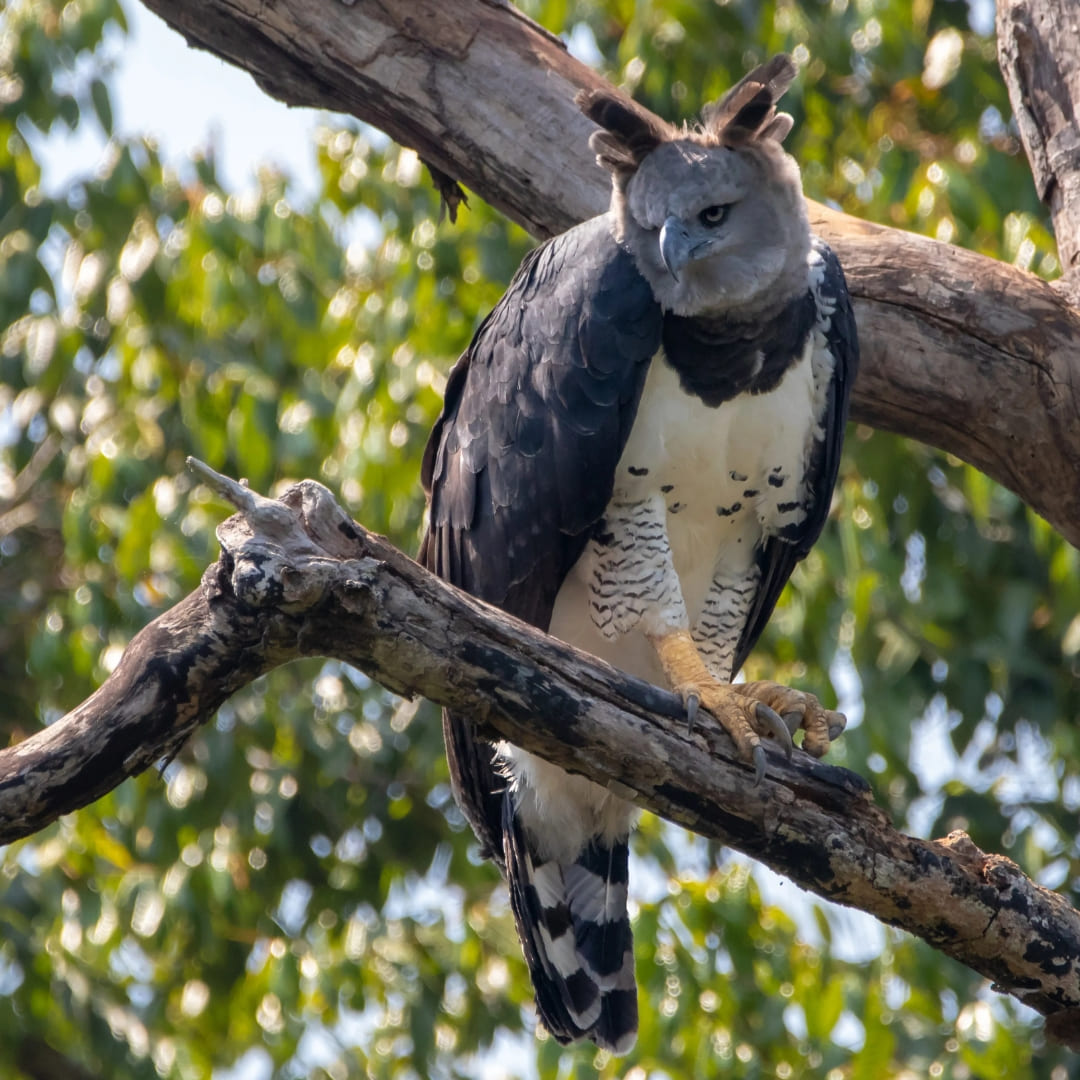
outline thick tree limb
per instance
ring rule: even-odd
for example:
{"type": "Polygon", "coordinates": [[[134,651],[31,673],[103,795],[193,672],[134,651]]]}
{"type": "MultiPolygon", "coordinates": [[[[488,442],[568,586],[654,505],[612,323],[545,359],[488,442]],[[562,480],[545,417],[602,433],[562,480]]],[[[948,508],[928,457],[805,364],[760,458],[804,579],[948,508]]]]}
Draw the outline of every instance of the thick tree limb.
{"type": "Polygon", "coordinates": [[[997,0],[997,22],[999,61],[1024,147],[1030,162],[1038,194],[1051,210],[1064,277],[1061,282],[1074,304],[1080,304],[1080,13],[1075,0],[997,0]]]}
{"type": "MultiPolygon", "coordinates": [[[[569,56],[558,41],[507,5],[478,0],[311,4],[306,0],[143,0],[192,42],[249,71],[267,92],[287,102],[348,112],[381,128],[446,176],[461,181],[538,236],[550,235],[602,210],[608,203],[608,182],[586,146],[592,127],[572,103],[577,89],[602,85],[601,77],[569,56]]],[[[864,358],[852,401],[855,419],[924,441],[958,455],[1010,488],[1080,547],[1080,314],[1060,293],[1028,273],[975,254],[811,205],[816,227],[841,256],[855,300],[864,358]]],[[[1055,0],[1065,8],[1076,0],[1055,0]]]]}
{"type": "Polygon", "coordinates": [[[324,487],[309,480],[291,489],[276,503],[204,471],[244,511],[218,527],[223,555],[205,573],[201,588],[136,635],[112,676],[87,702],[49,728],[0,753],[0,844],[30,834],[60,815],[87,803],[177,748],[233,691],[277,665],[301,656],[329,654],[355,665],[384,686],[471,714],[484,729],[593,779],[641,806],[753,856],[819,896],[862,909],[929,942],[1053,1020],[1053,1031],[1063,1042],[1075,1038],[1080,1006],[1080,912],[1025,877],[1009,859],[980,852],[962,832],[937,842],[910,838],[894,830],[859,776],[796,752],[791,762],[773,751],[765,781],[756,789],[726,734],[707,718],[688,734],[677,697],[615,670],[452,588],[347,518],[324,487]]]}

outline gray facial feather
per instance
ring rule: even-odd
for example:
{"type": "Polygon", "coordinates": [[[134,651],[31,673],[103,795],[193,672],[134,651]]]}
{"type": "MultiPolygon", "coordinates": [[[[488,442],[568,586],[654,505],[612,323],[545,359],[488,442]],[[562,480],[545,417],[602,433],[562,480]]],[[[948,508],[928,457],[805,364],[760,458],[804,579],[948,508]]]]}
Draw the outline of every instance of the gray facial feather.
{"type": "Polygon", "coordinates": [[[626,185],[625,194],[615,193],[613,207],[619,233],[662,306],[678,315],[712,315],[747,320],[783,308],[805,285],[805,265],[810,246],[810,233],[797,165],[776,143],[754,144],[738,149],[710,148],[681,141],[664,145],[648,156],[626,185]],[[663,260],[659,235],[667,222],[682,229],[686,258],[676,278],[663,260]],[[701,212],[716,205],[729,208],[719,226],[710,227],[701,221],[701,212]]]}
{"type": "Polygon", "coordinates": [[[647,229],[659,229],[670,215],[693,220],[701,210],[711,205],[730,205],[743,198],[755,182],[759,171],[750,155],[737,153],[725,148],[707,148],[693,142],[677,141],[664,144],[647,157],[626,186],[626,207],[637,223],[647,229]]]}
{"type": "Polygon", "coordinates": [[[805,285],[805,262],[811,243],[798,166],[779,144],[791,129],[791,117],[776,111],[776,103],[796,74],[790,58],[779,55],[748,74],[719,101],[705,110],[701,128],[681,131],[646,120],[612,96],[597,91],[580,100],[583,110],[606,129],[592,136],[599,162],[613,174],[612,210],[617,238],[627,246],[662,307],[679,315],[733,318],[742,321],[766,317],[784,307],[805,285]],[[702,212],[719,206],[726,212],[711,212],[702,219],[702,212]]]}

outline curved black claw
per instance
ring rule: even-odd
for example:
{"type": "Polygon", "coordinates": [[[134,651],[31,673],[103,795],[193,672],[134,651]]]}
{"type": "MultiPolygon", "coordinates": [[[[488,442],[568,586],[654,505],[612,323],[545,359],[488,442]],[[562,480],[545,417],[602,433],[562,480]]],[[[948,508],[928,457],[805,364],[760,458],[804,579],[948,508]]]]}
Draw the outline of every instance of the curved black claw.
{"type": "Polygon", "coordinates": [[[755,714],[758,720],[766,726],[772,736],[782,747],[789,760],[793,751],[793,744],[791,735],[785,722],[773,709],[764,703],[759,701],[755,707],[755,714]]]}
{"type": "Polygon", "coordinates": [[[802,713],[796,711],[793,711],[783,714],[783,719],[791,737],[799,730],[803,719],[802,713]]]}
{"type": "Polygon", "coordinates": [[[690,693],[686,699],[686,711],[687,733],[692,734],[700,702],[700,696],[696,693],[690,693]]]}
{"type": "Polygon", "coordinates": [[[829,726],[828,733],[830,741],[837,740],[846,728],[847,718],[842,714],[838,714],[839,720],[829,726]]]}
{"type": "Polygon", "coordinates": [[[754,777],[753,786],[758,788],[764,778],[766,770],[766,755],[763,747],[759,744],[754,747],[752,754],[752,760],[754,767],[754,777]]]}

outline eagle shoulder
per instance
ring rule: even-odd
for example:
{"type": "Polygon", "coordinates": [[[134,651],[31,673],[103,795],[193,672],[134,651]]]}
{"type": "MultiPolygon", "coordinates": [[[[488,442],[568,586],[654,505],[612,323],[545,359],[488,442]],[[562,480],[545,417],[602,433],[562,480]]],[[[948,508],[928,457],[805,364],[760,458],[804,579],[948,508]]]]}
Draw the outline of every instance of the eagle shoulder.
{"type": "Polygon", "coordinates": [[[501,301],[486,318],[449,377],[443,409],[425,451],[423,482],[430,495],[430,519],[420,559],[443,578],[545,629],[556,593],[610,498],[616,465],[632,424],[648,365],[659,344],[662,316],[651,289],[613,235],[611,215],[602,215],[548,241],[528,255],[501,301]]]}

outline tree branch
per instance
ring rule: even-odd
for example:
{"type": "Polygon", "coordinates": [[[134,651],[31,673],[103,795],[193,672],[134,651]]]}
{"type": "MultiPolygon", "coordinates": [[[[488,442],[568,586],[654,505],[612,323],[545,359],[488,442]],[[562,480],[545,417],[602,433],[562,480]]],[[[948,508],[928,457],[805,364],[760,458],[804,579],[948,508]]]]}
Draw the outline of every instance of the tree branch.
{"type": "Polygon", "coordinates": [[[350,521],[323,486],[309,480],[292,487],[278,502],[262,498],[202,467],[199,473],[243,511],[218,527],[223,555],[205,573],[201,588],[136,635],[113,674],[88,701],[53,725],[0,754],[0,844],[28,835],[70,810],[86,804],[177,748],[233,691],[274,667],[300,656],[333,655],[397,692],[467,712],[492,737],[503,738],[605,785],[619,796],[749,855],[822,897],[860,909],[922,938],[1053,1020],[1053,1033],[1080,1046],[1080,912],[1025,877],[1009,859],[983,853],[961,832],[939,841],[917,840],[895,831],[859,776],[796,751],[791,760],[770,751],[767,777],[757,789],[723,729],[707,717],[689,734],[676,696],[630,677],[441,582],[383,540],[350,521]]]}
{"type": "MultiPolygon", "coordinates": [[[[286,102],[348,112],[382,129],[449,178],[458,179],[538,236],[550,235],[607,208],[608,182],[586,145],[592,126],[572,102],[577,89],[606,85],[601,77],[568,55],[561,43],[508,5],[479,0],[312,4],[305,0],[143,0],[190,41],[249,71],[266,91],[286,102]]],[[[810,205],[815,226],[836,250],[845,269],[855,301],[864,361],[853,394],[854,419],[928,442],[967,460],[1018,494],[1075,545],[1080,546],[1080,314],[1060,293],[1029,273],[960,249],[810,205]]]]}
{"type": "Polygon", "coordinates": [[[1073,304],[1080,304],[1080,19],[1075,0],[997,0],[998,57],[1022,141],[1031,164],[1038,195],[1051,210],[1063,274],[1062,284],[1073,304]]]}

